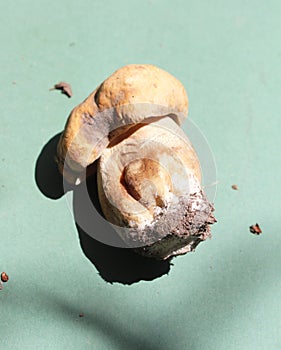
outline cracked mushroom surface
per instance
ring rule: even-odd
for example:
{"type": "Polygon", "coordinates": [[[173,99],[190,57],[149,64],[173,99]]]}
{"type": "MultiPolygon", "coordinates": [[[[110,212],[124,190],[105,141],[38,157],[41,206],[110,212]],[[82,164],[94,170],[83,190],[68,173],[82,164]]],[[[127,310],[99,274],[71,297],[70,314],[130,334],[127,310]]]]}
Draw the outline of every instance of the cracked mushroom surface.
{"type": "Polygon", "coordinates": [[[85,180],[86,168],[97,161],[97,174],[98,196],[104,217],[111,223],[124,242],[124,246],[133,248],[142,255],[161,259],[165,259],[194,250],[197,245],[211,235],[209,225],[215,222],[213,214],[214,208],[208,201],[201,188],[201,170],[199,161],[190,141],[180,127],[188,112],[188,98],[182,83],[170,74],[155,66],[135,64],[120,68],[107,79],[82,103],[71,112],[59,142],[57,156],[59,169],[67,181],[74,184],[85,180]]]}

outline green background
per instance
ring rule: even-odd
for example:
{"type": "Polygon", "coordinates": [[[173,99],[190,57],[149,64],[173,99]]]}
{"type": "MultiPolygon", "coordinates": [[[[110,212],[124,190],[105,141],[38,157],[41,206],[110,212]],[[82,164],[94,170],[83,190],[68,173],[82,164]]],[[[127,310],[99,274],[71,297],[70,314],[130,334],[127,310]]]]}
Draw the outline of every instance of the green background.
{"type": "Polygon", "coordinates": [[[58,1],[2,0],[0,4],[0,77],[1,127],[0,216],[1,220],[0,245],[0,270],[10,274],[10,280],[0,293],[0,349],[224,349],[281,349],[280,207],[281,47],[281,2],[276,0],[258,1],[193,0],[189,1],[86,1],[62,0],[58,1]],[[196,252],[175,259],[169,274],[153,280],[126,285],[119,283],[106,283],[82,252],[74,222],[65,199],[51,200],[39,191],[34,178],[36,161],[44,145],[61,130],[71,109],[80,102],[102,81],[116,69],[130,63],[150,63],[160,66],[180,79],[187,89],[190,101],[190,117],[206,136],[216,158],[218,187],[215,205],[218,222],[213,229],[213,238],[198,247],[196,252]],[[48,89],[61,80],[71,83],[74,94],[71,99],[48,89]],[[257,221],[264,231],[257,237],[249,232],[249,226],[257,221]],[[230,188],[235,182],[240,187],[237,192],[230,188]],[[81,311],[86,316],[79,318],[81,311]]]}

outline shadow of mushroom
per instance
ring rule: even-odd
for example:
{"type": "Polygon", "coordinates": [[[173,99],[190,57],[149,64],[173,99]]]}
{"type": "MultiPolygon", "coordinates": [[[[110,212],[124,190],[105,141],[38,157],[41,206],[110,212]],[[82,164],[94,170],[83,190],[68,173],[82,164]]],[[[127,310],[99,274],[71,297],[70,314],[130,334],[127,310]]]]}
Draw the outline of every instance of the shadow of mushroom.
{"type": "Polygon", "coordinates": [[[96,238],[106,235],[112,237],[111,242],[121,240],[107,221],[100,219],[101,211],[98,198],[95,168],[94,165],[91,170],[92,175],[87,180],[87,189],[91,200],[96,209],[91,212],[91,221],[94,221],[96,230],[94,238],[87,234],[77,223],[77,211],[81,206],[81,200],[83,200],[83,194],[81,197],[81,186],[70,187],[64,190],[63,178],[58,170],[55,158],[56,156],[57,146],[61,133],[58,133],[48,141],[41,151],[37,159],[35,169],[35,180],[38,188],[45,197],[55,200],[61,198],[65,193],[65,191],[73,191],[73,200],[74,216],[82,250],[86,257],[89,259],[99,272],[100,276],[106,281],[111,283],[116,282],[124,284],[130,284],[144,280],[152,280],[168,273],[171,265],[170,261],[158,261],[154,259],[143,257],[128,248],[122,248],[105,244],[96,238]],[[99,223],[96,227],[97,222],[99,223]]]}
{"type": "Polygon", "coordinates": [[[60,173],[59,173],[55,159],[56,155],[56,150],[57,146],[61,133],[58,133],[49,140],[43,148],[40,153],[37,159],[35,169],[35,179],[37,186],[42,194],[51,199],[57,199],[61,198],[64,194],[63,179],[60,173]]]}

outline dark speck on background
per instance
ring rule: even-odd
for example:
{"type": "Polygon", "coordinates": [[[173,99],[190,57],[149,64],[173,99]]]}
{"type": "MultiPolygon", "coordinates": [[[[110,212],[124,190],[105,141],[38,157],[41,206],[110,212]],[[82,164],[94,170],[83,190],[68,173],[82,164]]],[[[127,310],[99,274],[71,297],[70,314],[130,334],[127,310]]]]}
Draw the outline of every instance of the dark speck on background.
{"type": "Polygon", "coordinates": [[[263,232],[262,231],[258,223],[254,224],[256,225],[251,225],[249,228],[251,233],[256,234],[254,235],[259,235],[263,232]]]}

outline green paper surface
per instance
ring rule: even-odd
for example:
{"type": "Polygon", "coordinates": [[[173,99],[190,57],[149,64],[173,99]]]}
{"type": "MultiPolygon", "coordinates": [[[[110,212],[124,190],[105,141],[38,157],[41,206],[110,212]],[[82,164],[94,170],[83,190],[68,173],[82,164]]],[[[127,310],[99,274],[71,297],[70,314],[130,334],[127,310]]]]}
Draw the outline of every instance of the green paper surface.
{"type": "MultiPolygon", "coordinates": [[[[11,278],[0,292],[0,349],[10,350],[25,349],[118,349],[171,350],[182,349],[223,350],[227,349],[268,350],[281,348],[280,208],[281,168],[280,156],[281,100],[281,3],[277,1],[177,1],[158,0],[132,1],[45,1],[17,0],[0,3],[0,99],[1,103],[0,212],[1,223],[0,242],[0,272],[5,271],[11,278]],[[41,192],[35,178],[36,163],[41,151],[50,139],[62,131],[69,112],[93,91],[97,85],[118,68],[129,63],[149,63],[157,65],[179,78],[187,89],[190,104],[189,117],[206,137],[216,159],[218,185],[215,201],[217,224],[212,228],[213,238],[199,245],[196,252],[174,259],[169,273],[149,281],[142,280],[130,285],[106,282],[82,251],[77,230],[65,196],[53,201],[41,192]],[[58,81],[70,82],[74,96],[69,99],[58,91],[48,91],[58,81]],[[258,222],[264,232],[259,237],[250,233],[249,226],[258,222]],[[238,192],[231,188],[232,184],[238,184],[238,192]]],[[[48,179],[48,163],[43,171],[48,179]]],[[[188,122],[183,128],[188,135],[188,122]]]]}

